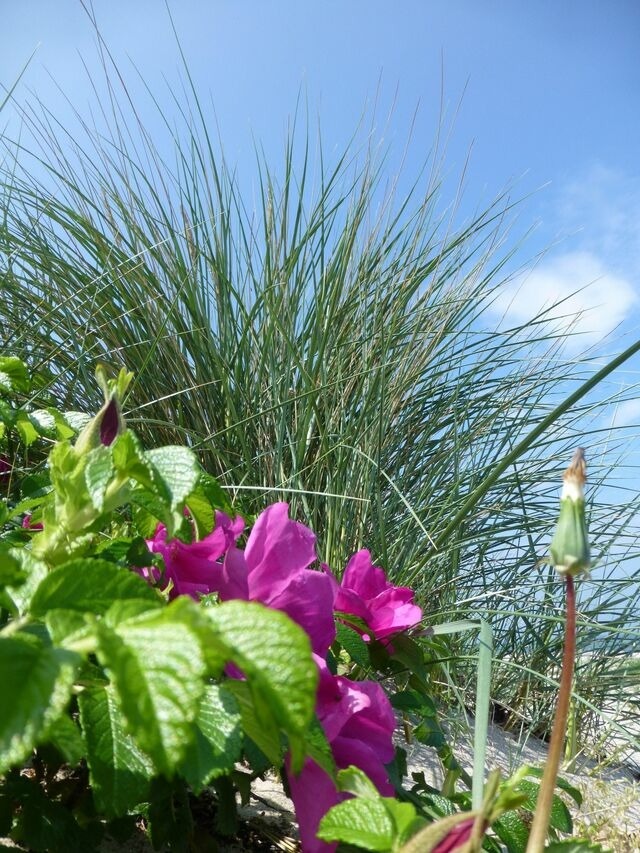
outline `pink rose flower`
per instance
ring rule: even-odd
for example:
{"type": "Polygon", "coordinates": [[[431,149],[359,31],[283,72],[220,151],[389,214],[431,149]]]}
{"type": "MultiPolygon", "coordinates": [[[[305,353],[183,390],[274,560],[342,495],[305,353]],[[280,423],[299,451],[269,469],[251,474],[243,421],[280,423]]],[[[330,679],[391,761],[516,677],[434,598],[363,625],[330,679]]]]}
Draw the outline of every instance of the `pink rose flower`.
{"type": "Polygon", "coordinates": [[[232,545],[225,556],[219,590],[221,600],[238,599],[257,601],[284,612],[307,632],[311,640],[313,651],[324,657],[335,636],[333,609],[334,590],[331,578],[325,573],[307,568],[318,559],[315,548],[316,536],[307,526],[289,518],[287,503],[281,502],[269,506],[257,519],[251,531],[244,551],[232,545]]]}
{"type": "MultiPolygon", "coordinates": [[[[372,564],[370,552],[362,549],[352,557],[347,565],[340,585],[332,578],[336,591],[334,607],[338,613],[355,616],[364,621],[375,639],[383,640],[394,634],[407,629],[419,623],[422,618],[422,609],[413,603],[414,593],[410,588],[394,586],[387,581],[384,571],[372,564]]],[[[364,638],[369,639],[365,633],[364,638]]]]}
{"type": "MultiPolygon", "coordinates": [[[[239,516],[233,519],[218,510],[215,517],[215,526],[212,532],[200,540],[187,544],[175,538],[167,542],[165,525],[158,525],[153,538],[147,542],[150,552],[162,554],[164,561],[166,582],[173,581],[170,597],[174,598],[180,595],[188,595],[197,600],[203,595],[219,590],[222,577],[222,566],[221,557],[235,542],[244,529],[244,520],[239,516]]],[[[141,574],[149,580],[157,581],[162,573],[156,568],[140,569],[141,574]]]]}
{"type": "MultiPolygon", "coordinates": [[[[346,678],[331,675],[323,659],[315,656],[320,672],[316,711],[332,750],[338,770],[353,764],[367,774],[383,796],[393,796],[393,788],[384,765],[392,761],[394,756],[393,735],[395,727],[395,715],[382,686],[373,682],[353,682],[346,678]]],[[[292,773],[287,762],[287,771],[291,795],[295,806],[303,853],[332,853],[337,845],[324,842],[315,837],[322,818],[330,808],[349,796],[338,791],[331,777],[311,759],[307,759],[300,773],[296,775],[292,773]]]]}

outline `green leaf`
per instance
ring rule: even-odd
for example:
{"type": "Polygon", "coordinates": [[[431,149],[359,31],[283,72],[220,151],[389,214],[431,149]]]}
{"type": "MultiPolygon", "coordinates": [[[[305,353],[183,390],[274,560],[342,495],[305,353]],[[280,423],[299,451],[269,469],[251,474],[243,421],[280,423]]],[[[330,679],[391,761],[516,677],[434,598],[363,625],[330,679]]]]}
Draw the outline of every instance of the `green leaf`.
{"type": "Polygon", "coordinates": [[[0,637],[0,737],[0,774],[27,757],[37,742],[43,730],[61,714],[67,704],[80,658],[71,652],[45,645],[31,635],[21,634],[6,638],[0,637]]]}
{"type": "Polygon", "coordinates": [[[11,781],[10,789],[13,798],[21,804],[15,825],[11,833],[12,838],[20,842],[23,849],[45,853],[84,853],[95,850],[103,833],[103,826],[94,820],[81,828],[75,820],[72,811],[67,804],[55,801],[48,796],[37,781],[21,777],[11,781]]]}
{"type": "Polygon", "coordinates": [[[267,724],[273,719],[289,736],[296,770],[303,758],[295,754],[297,745],[295,736],[303,736],[313,717],[318,676],[317,668],[311,656],[310,642],[306,633],[283,613],[253,602],[229,601],[217,607],[207,608],[201,611],[206,616],[216,645],[225,650],[226,657],[242,669],[249,682],[257,715],[267,724]]]}
{"type": "Polygon", "coordinates": [[[111,447],[113,462],[118,473],[127,476],[139,483],[146,489],[152,492],[156,489],[154,478],[154,472],[138,439],[130,429],[117,436],[111,447]]]}
{"type": "Polygon", "coordinates": [[[10,552],[11,557],[18,561],[24,573],[24,581],[18,586],[7,586],[7,592],[15,607],[20,615],[24,615],[28,610],[32,597],[42,581],[47,576],[48,570],[47,565],[33,556],[29,551],[23,548],[12,548],[10,552]]]}
{"type": "Polygon", "coordinates": [[[12,553],[12,549],[8,547],[5,543],[0,543],[0,587],[10,586],[17,587],[24,583],[27,577],[27,574],[20,560],[12,553]]]}
{"type": "Polygon", "coordinates": [[[23,410],[19,410],[16,417],[15,427],[23,443],[28,447],[36,441],[39,436],[38,432],[31,421],[28,414],[23,410]]]}
{"type": "Polygon", "coordinates": [[[341,841],[371,851],[378,851],[384,853],[393,849],[395,833],[394,822],[381,796],[376,799],[362,798],[350,799],[335,806],[321,819],[317,835],[320,839],[330,842],[341,841]]]}
{"type": "Polygon", "coordinates": [[[86,753],[86,746],[81,731],[76,723],[68,714],[64,713],[51,724],[46,733],[46,740],[54,745],[70,766],[77,766],[86,753]]]}
{"type": "Polygon", "coordinates": [[[84,473],[86,486],[93,505],[97,512],[102,513],[104,505],[105,493],[114,473],[114,466],[110,447],[99,445],[87,454],[86,468],[84,473]]]}
{"type": "MultiPolygon", "coordinates": [[[[558,795],[554,795],[550,814],[549,823],[552,828],[567,833],[571,833],[573,828],[571,815],[567,807],[558,795]]],[[[523,807],[533,812],[535,809],[540,785],[525,779],[520,782],[518,786],[521,791],[528,797],[523,807]]]]}
{"type": "Polygon", "coordinates": [[[213,509],[217,509],[221,510],[231,517],[235,516],[235,510],[226,492],[214,477],[204,472],[201,472],[198,488],[198,491],[202,491],[213,509]]]}
{"type": "Polygon", "coordinates": [[[396,838],[395,845],[396,849],[400,845],[405,843],[426,825],[426,820],[422,817],[417,815],[415,807],[410,803],[400,802],[391,798],[385,798],[384,802],[395,823],[396,838]]]}
{"type": "Polygon", "coordinates": [[[605,849],[600,845],[596,843],[592,843],[586,840],[565,840],[567,841],[551,842],[545,849],[545,853],[606,853],[605,849]]]}
{"type": "Polygon", "coordinates": [[[113,687],[109,686],[85,691],[78,697],[80,717],[87,747],[87,761],[89,766],[91,785],[97,807],[109,817],[121,816],[148,799],[150,780],[154,773],[153,763],[139,749],[131,736],[127,733],[123,716],[116,700],[113,687]]]}
{"type": "Polygon", "coordinates": [[[10,428],[14,425],[17,413],[16,410],[6,401],[0,398],[0,421],[6,428],[10,428]]]}
{"type": "Polygon", "coordinates": [[[50,573],[42,580],[33,597],[30,609],[32,614],[37,617],[43,617],[49,610],[63,610],[102,615],[117,601],[130,600],[137,600],[147,609],[159,609],[165,604],[158,594],[137,574],[106,560],[82,558],[67,562],[50,573]]]}
{"type": "Polygon", "coordinates": [[[523,853],[526,849],[529,834],[529,830],[521,818],[516,811],[508,811],[503,814],[492,824],[492,828],[498,837],[507,847],[510,853],[523,853]]]}
{"type": "Polygon", "coordinates": [[[338,790],[353,794],[358,797],[379,798],[380,794],[375,786],[364,772],[352,765],[347,768],[339,771],[337,775],[338,790]]]}
{"type": "Polygon", "coordinates": [[[185,447],[177,446],[167,446],[145,452],[145,459],[151,464],[155,473],[154,482],[157,492],[167,503],[173,515],[167,519],[167,529],[170,536],[182,520],[181,511],[188,496],[196,489],[200,476],[200,468],[196,458],[192,451],[185,447]]]}
{"type": "Polygon", "coordinates": [[[27,368],[24,362],[16,357],[0,357],[0,393],[11,395],[15,393],[28,393],[30,386],[30,380],[27,368]]]}
{"type": "Polygon", "coordinates": [[[96,624],[99,660],[108,668],[116,688],[118,699],[129,728],[137,743],[152,759],[159,771],[171,776],[181,761],[194,733],[193,724],[200,709],[200,701],[204,688],[203,678],[206,670],[199,635],[193,624],[192,609],[197,615],[197,605],[190,601],[178,599],[167,607],[126,621],[113,628],[103,622],[96,624]]]}
{"type": "Polygon", "coordinates": [[[38,436],[42,436],[53,439],[57,438],[56,421],[54,416],[48,409],[39,409],[28,413],[27,417],[29,421],[35,429],[38,436]]]}
{"type": "Polygon", "coordinates": [[[272,765],[278,766],[282,764],[284,748],[278,725],[274,720],[264,715],[259,716],[254,705],[252,690],[248,682],[240,680],[231,680],[226,685],[236,700],[241,714],[242,728],[245,733],[272,765]]]}
{"type": "Polygon", "coordinates": [[[242,744],[241,718],[238,703],[232,693],[223,686],[209,684],[202,699],[196,722],[195,738],[188,749],[180,769],[181,774],[187,781],[197,796],[210,780],[222,774],[230,773],[240,756],[242,744]]]}
{"type": "Polygon", "coordinates": [[[202,538],[210,533],[214,529],[215,515],[214,510],[204,494],[199,488],[188,496],[186,503],[188,507],[190,516],[193,521],[198,538],[202,538]]]}
{"type": "MultiPolygon", "coordinates": [[[[88,424],[91,419],[90,415],[86,413],[77,411],[69,411],[62,413],[62,417],[73,433],[79,433],[88,424]]],[[[59,437],[63,438],[65,437],[61,436],[59,437]]]]}
{"type": "Polygon", "coordinates": [[[339,621],[336,624],[336,638],[338,642],[347,652],[353,661],[363,667],[370,667],[370,663],[369,648],[359,633],[352,628],[339,621]]]}

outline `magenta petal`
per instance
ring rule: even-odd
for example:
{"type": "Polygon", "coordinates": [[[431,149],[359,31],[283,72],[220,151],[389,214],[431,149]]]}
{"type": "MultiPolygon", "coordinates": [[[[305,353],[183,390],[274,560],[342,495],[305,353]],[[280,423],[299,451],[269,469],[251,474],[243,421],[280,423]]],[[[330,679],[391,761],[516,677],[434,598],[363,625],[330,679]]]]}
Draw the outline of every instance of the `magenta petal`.
{"type": "Polygon", "coordinates": [[[229,549],[226,554],[223,563],[219,591],[220,599],[223,601],[234,599],[248,600],[249,596],[248,587],[248,570],[245,558],[244,552],[235,546],[229,549]]]}
{"type": "Polygon", "coordinates": [[[335,637],[336,632],[333,611],[334,589],[328,576],[320,572],[309,570],[304,570],[292,578],[286,588],[282,590],[278,596],[272,597],[265,602],[269,606],[283,611],[307,632],[311,640],[313,653],[324,658],[335,637]]]}
{"type": "Polygon", "coordinates": [[[413,604],[413,593],[411,589],[399,587],[391,587],[368,604],[372,614],[371,619],[368,623],[377,638],[380,639],[408,628],[418,623],[422,617],[422,611],[417,605],[413,604]]]}
{"type": "Polygon", "coordinates": [[[411,627],[421,620],[423,611],[413,603],[413,591],[406,587],[395,587],[387,581],[382,570],[372,564],[370,554],[367,550],[361,550],[351,558],[346,568],[335,602],[335,608],[338,613],[355,616],[362,619],[377,639],[384,639],[393,634],[411,627]]]}
{"type": "Polygon", "coordinates": [[[394,787],[390,782],[384,763],[388,763],[393,760],[393,749],[391,757],[383,761],[382,757],[367,743],[349,738],[338,737],[331,745],[334,758],[339,769],[344,769],[353,764],[365,773],[374,784],[382,796],[394,796],[394,787]]]}
{"type": "Polygon", "coordinates": [[[345,570],[341,586],[352,590],[364,599],[373,598],[385,590],[388,586],[383,570],[372,565],[370,551],[363,549],[352,556],[345,570]]]}
{"type": "Polygon", "coordinates": [[[354,616],[369,624],[371,618],[371,614],[369,608],[363,599],[356,593],[350,589],[340,587],[336,595],[334,606],[336,612],[354,616]]]}
{"type": "Polygon", "coordinates": [[[300,773],[295,775],[290,771],[290,767],[287,761],[287,775],[292,799],[294,803],[303,853],[331,853],[336,850],[337,844],[324,842],[316,837],[317,830],[322,818],[330,808],[338,803],[341,798],[332,780],[322,768],[310,759],[307,759],[300,773]]]}
{"type": "Polygon", "coordinates": [[[288,504],[283,502],[270,505],[257,519],[248,538],[245,554],[248,571],[249,597],[253,600],[265,601],[281,592],[294,574],[306,568],[317,559],[315,548],[316,537],[309,528],[289,518],[288,513],[288,504]]]}
{"type": "Polygon", "coordinates": [[[432,853],[453,853],[470,839],[475,823],[475,815],[462,821],[452,828],[443,840],[438,843],[433,849],[432,853]]]}

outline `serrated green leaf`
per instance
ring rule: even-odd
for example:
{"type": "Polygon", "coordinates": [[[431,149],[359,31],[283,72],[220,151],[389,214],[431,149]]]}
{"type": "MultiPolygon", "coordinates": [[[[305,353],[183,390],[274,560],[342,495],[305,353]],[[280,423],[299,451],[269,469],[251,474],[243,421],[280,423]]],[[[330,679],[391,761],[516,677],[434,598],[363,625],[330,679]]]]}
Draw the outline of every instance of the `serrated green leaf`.
{"type": "Polygon", "coordinates": [[[98,808],[110,817],[123,815],[140,803],[148,799],[150,781],[155,772],[152,762],[138,747],[126,730],[124,718],[116,700],[113,687],[109,686],[85,691],[78,697],[80,716],[87,747],[87,760],[93,794],[98,808]]]}
{"type": "Polygon", "coordinates": [[[72,646],[74,642],[84,639],[92,633],[92,627],[85,613],[81,611],[54,609],[48,611],[44,619],[52,641],[54,645],[64,647],[72,646]]]}
{"type": "MultiPolygon", "coordinates": [[[[551,827],[562,832],[571,833],[573,828],[571,815],[566,805],[559,796],[554,795],[550,812],[549,823],[551,827]]],[[[532,812],[535,810],[540,784],[525,779],[520,782],[518,788],[528,797],[523,806],[532,812]]]]}
{"type": "Polygon", "coordinates": [[[188,507],[191,518],[195,527],[198,538],[202,538],[207,535],[213,530],[215,518],[215,514],[214,510],[204,494],[201,490],[197,489],[188,496],[186,503],[188,507]]]}
{"type": "Polygon", "coordinates": [[[30,380],[28,371],[25,363],[16,357],[8,356],[4,356],[0,358],[0,393],[11,395],[15,393],[28,393],[30,386],[30,380]]]}
{"type": "Polygon", "coordinates": [[[15,409],[6,400],[0,399],[0,421],[6,428],[10,428],[14,425],[17,413],[15,409]]]}
{"type": "Polygon", "coordinates": [[[318,676],[317,668],[311,656],[311,646],[307,634],[284,614],[254,602],[230,601],[217,607],[207,608],[201,611],[207,617],[216,642],[225,649],[229,659],[238,665],[246,675],[252,690],[257,713],[267,719],[272,717],[288,734],[303,736],[313,717],[318,676]]]}
{"type": "Polygon", "coordinates": [[[51,412],[46,409],[39,409],[28,413],[27,416],[29,421],[37,432],[38,436],[44,436],[55,440],[57,434],[55,418],[51,412]]]}
{"type": "Polygon", "coordinates": [[[185,502],[188,496],[196,489],[200,476],[200,469],[196,457],[190,449],[176,445],[167,446],[150,450],[145,453],[145,458],[152,466],[160,477],[168,495],[171,505],[175,507],[185,502]]]}
{"type": "Polygon", "coordinates": [[[339,771],[337,775],[337,782],[338,790],[353,794],[358,797],[379,798],[380,794],[375,786],[364,772],[352,765],[347,768],[339,771]]]}
{"type": "Polygon", "coordinates": [[[322,819],[316,836],[327,842],[341,841],[371,851],[385,853],[393,848],[395,832],[394,822],[385,805],[381,796],[376,799],[362,798],[351,799],[334,806],[322,819]]]}
{"type": "Polygon", "coordinates": [[[352,628],[339,621],[336,624],[336,638],[338,642],[346,651],[354,662],[364,667],[370,666],[370,659],[369,650],[367,645],[360,634],[352,628]]]}
{"type": "Polygon", "coordinates": [[[10,586],[14,587],[18,587],[24,583],[27,577],[27,574],[20,560],[13,554],[11,549],[4,543],[0,543],[0,587],[10,586]]]}
{"type": "Polygon", "coordinates": [[[213,509],[218,509],[233,517],[236,514],[234,508],[226,492],[214,477],[204,472],[201,472],[198,489],[202,491],[213,509]]]}
{"type": "Polygon", "coordinates": [[[96,625],[98,641],[98,658],[111,674],[117,693],[118,700],[131,732],[137,743],[153,760],[159,771],[171,776],[182,759],[193,735],[193,724],[198,714],[204,687],[205,664],[197,630],[193,627],[191,613],[198,606],[190,601],[178,599],[167,607],[126,621],[113,628],[102,622],[96,625]]]}
{"type": "Polygon", "coordinates": [[[158,609],[163,607],[163,601],[153,589],[137,574],[106,560],[83,558],[67,562],[48,574],[41,582],[32,598],[30,610],[35,617],[42,617],[50,610],[65,610],[104,615],[114,602],[133,599],[142,602],[146,609],[158,609]]]}
{"type": "Polygon", "coordinates": [[[100,445],[88,453],[84,475],[86,487],[93,505],[97,512],[102,513],[104,505],[105,493],[114,473],[114,468],[111,447],[100,445]]]}
{"type": "Polygon", "coordinates": [[[263,715],[259,717],[254,705],[252,690],[246,681],[234,680],[228,682],[227,687],[237,701],[241,716],[243,730],[272,765],[281,766],[283,759],[284,749],[282,740],[278,726],[273,719],[267,718],[263,715]]]}
{"type": "Polygon", "coordinates": [[[133,479],[149,491],[154,492],[156,488],[153,466],[149,462],[139,440],[130,429],[117,436],[111,447],[114,466],[119,473],[133,479]]]}
{"type": "Polygon", "coordinates": [[[62,713],[69,699],[76,669],[81,659],[71,652],[45,645],[33,636],[22,634],[0,639],[0,753],[0,774],[27,757],[44,729],[62,713]]]}
{"type": "Polygon", "coordinates": [[[88,424],[91,419],[90,415],[86,413],[77,411],[69,411],[61,413],[65,422],[74,433],[79,433],[88,424]]]}
{"type": "Polygon", "coordinates": [[[36,441],[39,436],[39,433],[29,418],[28,414],[23,410],[19,410],[16,417],[15,423],[15,427],[23,443],[28,447],[36,441]]]}
{"type": "Polygon", "coordinates": [[[49,572],[46,564],[32,555],[29,551],[23,548],[11,548],[10,555],[19,562],[24,572],[25,579],[18,587],[8,586],[6,591],[19,614],[23,615],[28,611],[32,597],[39,585],[49,572]]]}
{"type": "Polygon", "coordinates": [[[196,458],[192,451],[185,447],[172,445],[147,451],[145,455],[146,460],[152,465],[155,473],[154,481],[157,492],[168,504],[175,517],[171,525],[167,523],[167,528],[170,534],[181,522],[181,510],[188,497],[195,489],[200,478],[200,468],[196,458]]]}
{"type": "Polygon", "coordinates": [[[507,847],[510,853],[523,853],[526,849],[529,834],[529,830],[521,818],[516,811],[508,811],[502,815],[492,824],[492,828],[498,837],[507,847]]]}
{"type": "Polygon", "coordinates": [[[49,727],[46,733],[46,740],[54,745],[70,766],[77,766],[85,756],[86,748],[82,733],[77,724],[66,712],[55,720],[49,727]]]}
{"type": "Polygon", "coordinates": [[[394,821],[395,847],[406,842],[427,823],[423,818],[418,816],[415,808],[413,804],[406,802],[400,802],[392,798],[386,797],[383,801],[388,812],[394,821]]]}
{"type": "Polygon", "coordinates": [[[195,738],[188,749],[180,769],[181,774],[198,796],[210,780],[222,774],[230,773],[240,756],[242,745],[241,717],[238,703],[232,693],[222,685],[208,685],[202,699],[196,722],[195,738]]]}

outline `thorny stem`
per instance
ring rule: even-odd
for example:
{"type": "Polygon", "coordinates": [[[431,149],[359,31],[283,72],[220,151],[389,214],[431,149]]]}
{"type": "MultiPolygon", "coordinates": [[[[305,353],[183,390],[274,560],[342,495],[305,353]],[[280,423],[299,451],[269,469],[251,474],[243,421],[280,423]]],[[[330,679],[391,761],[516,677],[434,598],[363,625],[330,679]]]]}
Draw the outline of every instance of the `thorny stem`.
{"type": "Polygon", "coordinates": [[[540,853],[544,849],[557,776],[562,756],[570,702],[576,647],[576,603],[574,578],[568,573],[565,577],[566,583],[566,614],[564,650],[561,677],[555,716],[545,769],[540,787],[534,816],[530,832],[526,853],[540,853]]]}

